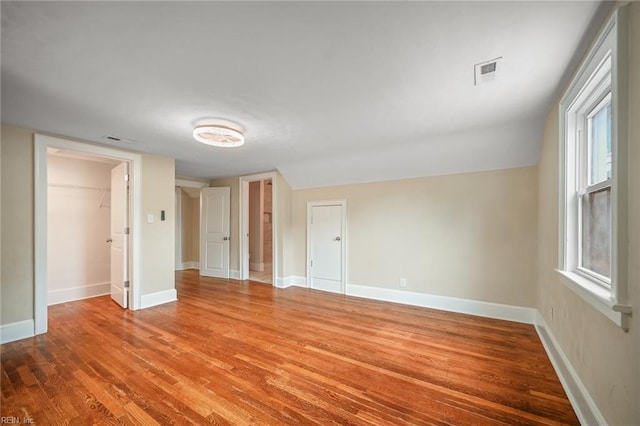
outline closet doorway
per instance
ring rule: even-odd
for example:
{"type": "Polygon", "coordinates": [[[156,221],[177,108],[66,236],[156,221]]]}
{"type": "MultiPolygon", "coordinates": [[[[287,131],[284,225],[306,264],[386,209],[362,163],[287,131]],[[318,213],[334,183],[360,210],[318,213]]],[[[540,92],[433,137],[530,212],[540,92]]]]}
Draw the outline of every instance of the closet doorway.
{"type": "MultiPolygon", "coordinates": [[[[47,154],[47,261],[47,303],[51,305],[109,294],[111,293],[111,253],[112,247],[111,222],[112,218],[111,199],[111,174],[113,169],[119,166],[122,162],[118,160],[49,147],[47,154]]],[[[115,206],[119,210],[124,210],[127,206],[115,206]]],[[[121,266],[126,270],[126,264],[121,266]]]]}
{"type": "MultiPolygon", "coordinates": [[[[141,232],[142,155],[104,146],[84,143],[47,135],[34,134],[34,172],[35,206],[34,229],[35,262],[34,279],[35,283],[34,306],[34,334],[39,335],[47,332],[48,327],[47,308],[49,304],[49,263],[54,269],[56,259],[48,247],[50,238],[48,230],[49,226],[49,153],[65,151],[73,156],[84,155],[113,160],[119,164],[128,163],[128,179],[127,184],[129,191],[126,215],[128,229],[121,231],[128,236],[122,245],[127,253],[122,255],[127,264],[127,270],[122,273],[128,283],[122,282],[122,289],[128,286],[120,301],[132,310],[141,309],[140,284],[141,248],[140,243],[141,232]]],[[[97,282],[87,282],[97,285],[90,290],[80,289],[74,284],[63,284],[68,287],[54,290],[63,290],[50,297],[60,300],[67,297],[76,299],[95,296],[97,292],[104,292],[106,287],[101,278],[97,278],[97,282]]],[[[71,196],[80,197],[82,191],[94,191],[100,194],[100,200],[105,187],[101,184],[68,184],[79,188],[64,187],[65,181],[51,182],[59,186],[51,186],[52,191],[60,191],[73,190],[77,192],[71,196]]],[[[109,236],[85,233],[83,238],[108,243],[109,236]]],[[[71,249],[67,236],[57,234],[59,241],[65,243],[61,250],[65,252],[71,249]]],[[[93,276],[95,269],[89,274],[89,268],[86,264],[79,267],[84,270],[84,277],[93,276]]],[[[106,209],[106,196],[100,201],[94,207],[106,209]]],[[[67,170],[60,170],[59,178],[63,179],[67,170]]],[[[109,282],[113,278],[110,271],[109,282]]]]}

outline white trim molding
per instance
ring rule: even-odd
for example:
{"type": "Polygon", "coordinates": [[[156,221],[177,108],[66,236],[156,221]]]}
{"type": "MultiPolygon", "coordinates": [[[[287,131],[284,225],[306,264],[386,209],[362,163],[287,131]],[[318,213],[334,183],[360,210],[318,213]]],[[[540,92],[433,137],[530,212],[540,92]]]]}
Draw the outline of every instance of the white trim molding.
{"type": "Polygon", "coordinates": [[[7,324],[0,326],[0,344],[8,343],[27,338],[34,337],[35,335],[35,323],[33,319],[26,320],[7,324]]]}
{"type": "Polygon", "coordinates": [[[106,295],[110,294],[110,282],[104,282],[85,286],[54,290],[50,290],[48,293],[48,304],[49,306],[67,302],[75,301],[90,298],[106,295]]]}
{"type": "Polygon", "coordinates": [[[179,270],[194,269],[198,269],[199,271],[199,262],[197,261],[190,261],[186,262],[182,262],[181,265],[181,269],[179,270]]]}
{"type": "Polygon", "coordinates": [[[276,283],[276,287],[284,289],[293,286],[307,288],[307,277],[303,276],[288,276],[286,277],[278,277],[276,283]]]}
{"type": "Polygon", "coordinates": [[[241,274],[239,270],[230,269],[230,279],[239,280],[241,280],[241,274]]]}
{"type": "Polygon", "coordinates": [[[169,290],[166,290],[141,296],[141,309],[149,308],[155,306],[163,304],[177,301],[177,292],[174,288],[169,290]]]}
{"type": "Polygon", "coordinates": [[[607,425],[606,420],[597,407],[595,403],[565,354],[540,313],[537,311],[535,326],[536,331],[541,341],[559,379],[582,425],[607,425]]]}
{"type": "Polygon", "coordinates": [[[382,288],[358,285],[348,283],[346,294],[352,296],[429,308],[511,321],[530,324],[535,324],[537,309],[508,305],[444,296],[382,288]]]}
{"type": "Polygon", "coordinates": [[[571,290],[625,331],[629,331],[629,321],[632,313],[632,309],[630,305],[624,305],[615,303],[611,300],[610,293],[598,285],[578,274],[556,269],[557,272],[562,276],[564,284],[571,290]]]}
{"type": "Polygon", "coordinates": [[[175,186],[177,187],[194,188],[201,188],[208,187],[210,183],[197,180],[195,180],[184,178],[176,178],[175,181],[175,186]]]}

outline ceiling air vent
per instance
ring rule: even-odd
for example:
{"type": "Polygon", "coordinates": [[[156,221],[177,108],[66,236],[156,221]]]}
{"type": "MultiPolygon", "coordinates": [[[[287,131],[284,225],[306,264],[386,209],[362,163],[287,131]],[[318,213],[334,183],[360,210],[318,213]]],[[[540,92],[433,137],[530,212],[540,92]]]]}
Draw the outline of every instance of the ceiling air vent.
{"type": "Polygon", "coordinates": [[[484,62],[479,63],[474,66],[474,74],[475,76],[474,83],[476,86],[497,80],[500,77],[502,68],[502,57],[501,57],[484,62]]]}
{"type": "Polygon", "coordinates": [[[106,135],[102,137],[104,139],[111,142],[119,142],[130,143],[134,143],[134,141],[133,140],[117,136],[111,135],[106,135]]]}

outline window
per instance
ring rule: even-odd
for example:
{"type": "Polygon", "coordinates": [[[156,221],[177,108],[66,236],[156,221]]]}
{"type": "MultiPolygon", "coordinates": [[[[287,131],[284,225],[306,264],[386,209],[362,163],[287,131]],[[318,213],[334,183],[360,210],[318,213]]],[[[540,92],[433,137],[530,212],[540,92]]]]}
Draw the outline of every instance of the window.
{"type": "Polygon", "coordinates": [[[627,25],[618,25],[624,17],[624,11],[621,7],[616,12],[590,51],[560,103],[560,157],[561,161],[560,192],[560,257],[558,270],[569,287],[612,320],[626,330],[631,308],[626,305],[626,276],[627,270],[626,225],[627,127],[627,113],[625,73],[619,70],[618,64],[625,64],[624,51],[618,51],[618,39],[624,40],[622,31],[627,25]]]}
{"type": "Polygon", "coordinates": [[[600,74],[600,81],[592,81],[592,86],[597,86],[588,95],[594,102],[584,104],[583,108],[576,108],[576,141],[577,145],[575,165],[578,175],[576,187],[567,190],[575,192],[578,205],[578,258],[577,271],[605,288],[611,288],[611,181],[612,173],[611,150],[612,123],[611,104],[611,58],[609,54],[596,74],[600,74]]]}

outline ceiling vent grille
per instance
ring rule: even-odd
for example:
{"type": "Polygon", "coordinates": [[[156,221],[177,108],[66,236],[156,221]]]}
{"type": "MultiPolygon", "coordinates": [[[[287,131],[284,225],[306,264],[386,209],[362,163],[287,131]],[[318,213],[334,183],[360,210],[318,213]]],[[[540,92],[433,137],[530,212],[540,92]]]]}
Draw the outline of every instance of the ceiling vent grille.
{"type": "Polygon", "coordinates": [[[134,141],[130,139],[125,138],[113,135],[105,135],[101,138],[110,142],[119,142],[130,143],[134,143],[134,141]]]}
{"type": "Polygon", "coordinates": [[[474,66],[474,82],[475,86],[476,86],[498,80],[501,75],[502,67],[502,57],[479,63],[474,66]]]}

